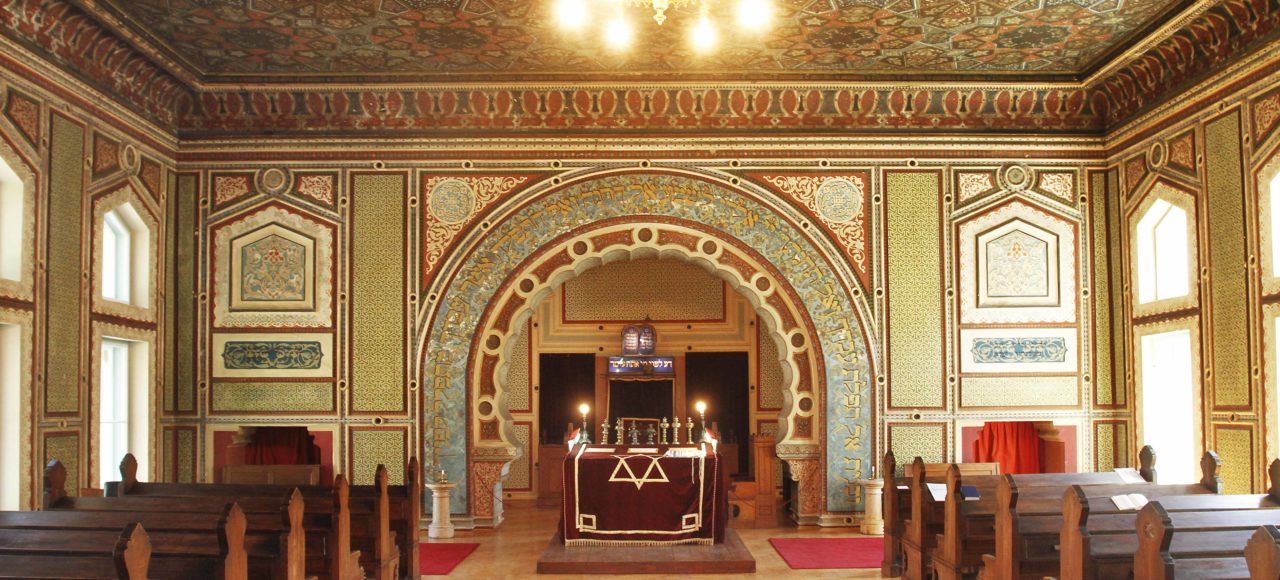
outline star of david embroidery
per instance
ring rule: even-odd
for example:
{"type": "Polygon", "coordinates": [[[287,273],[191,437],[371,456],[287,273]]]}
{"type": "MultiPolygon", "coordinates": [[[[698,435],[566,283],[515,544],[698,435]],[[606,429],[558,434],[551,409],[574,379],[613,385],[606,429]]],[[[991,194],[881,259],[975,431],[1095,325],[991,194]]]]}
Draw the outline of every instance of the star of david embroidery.
{"type": "Polygon", "coordinates": [[[609,482],[617,482],[634,483],[638,491],[646,483],[668,483],[669,479],[660,465],[658,456],[636,455],[615,456],[619,461],[610,477],[609,482]],[[628,460],[633,458],[648,458],[650,462],[642,476],[637,477],[628,460]],[[625,471],[626,477],[620,477],[621,471],[625,471]],[[654,475],[655,469],[657,473],[654,475]]]}

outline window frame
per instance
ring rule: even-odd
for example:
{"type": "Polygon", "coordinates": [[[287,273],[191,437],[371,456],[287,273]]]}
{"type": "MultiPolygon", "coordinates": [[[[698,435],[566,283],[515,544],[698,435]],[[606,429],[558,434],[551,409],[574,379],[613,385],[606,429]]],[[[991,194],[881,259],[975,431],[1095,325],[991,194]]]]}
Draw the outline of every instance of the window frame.
{"type": "MultiPolygon", "coordinates": [[[[1195,308],[1199,302],[1199,238],[1197,230],[1197,216],[1195,199],[1190,193],[1162,180],[1156,180],[1147,190],[1127,216],[1128,228],[1128,259],[1130,288],[1129,297],[1135,319],[1157,314],[1195,308]],[[1187,273],[1187,294],[1162,299],[1156,293],[1156,299],[1142,302],[1143,248],[1143,221],[1159,201],[1182,210],[1186,215],[1187,273]]],[[[1156,227],[1151,227],[1151,245],[1154,251],[1156,227]]],[[[1157,254],[1153,253],[1150,258],[1158,261],[1157,254]]],[[[1153,275],[1157,272],[1153,267],[1151,271],[1153,275]]]]}
{"type": "Polygon", "coordinates": [[[161,258],[158,242],[161,232],[151,207],[137,196],[132,186],[125,185],[95,201],[93,232],[93,311],[134,320],[151,322],[157,320],[156,297],[158,269],[158,262],[161,258]],[[104,287],[109,280],[106,274],[106,262],[108,215],[113,215],[129,230],[128,301],[123,301],[112,298],[115,294],[109,294],[104,287]]]}
{"type": "MultiPolygon", "coordinates": [[[[1204,451],[1204,389],[1199,316],[1193,316],[1159,323],[1136,326],[1133,330],[1134,364],[1134,410],[1144,409],[1145,396],[1143,387],[1144,355],[1143,339],[1147,337],[1182,331],[1189,332],[1190,356],[1190,376],[1192,383],[1192,394],[1191,409],[1193,417],[1191,434],[1194,445],[1193,464],[1198,466],[1198,462],[1204,451]]],[[[1148,441],[1145,431],[1143,412],[1135,411],[1134,417],[1137,448],[1150,443],[1159,449],[1157,442],[1148,441]]],[[[1198,467],[1193,471],[1198,474],[1198,467]]]]}

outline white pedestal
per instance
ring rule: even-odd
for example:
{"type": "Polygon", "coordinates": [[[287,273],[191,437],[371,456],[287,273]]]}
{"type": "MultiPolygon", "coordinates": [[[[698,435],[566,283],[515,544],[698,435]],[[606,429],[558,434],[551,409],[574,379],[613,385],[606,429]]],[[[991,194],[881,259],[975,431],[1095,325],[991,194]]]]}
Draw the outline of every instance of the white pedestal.
{"type": "Polygon", "coordinates": [[[882,500],[884,485],[884,479],[867,479],[865,480],[855,480],[857,484],[863,487],[864,492],[864,517],[861,523],[861,533],[869,535],[883,535],[884,531],[883,507],[882,500]]]}
{"type": "Polygon", "coordinates": [[[454,526],[450,520],[450,491],[456,487],[457,483],[446,483],[426,484],[426,487],[432,491],[433,504],[432,515],[432,522],[428,527],[429,538],[452,538],[454,534],[454,526]]]}

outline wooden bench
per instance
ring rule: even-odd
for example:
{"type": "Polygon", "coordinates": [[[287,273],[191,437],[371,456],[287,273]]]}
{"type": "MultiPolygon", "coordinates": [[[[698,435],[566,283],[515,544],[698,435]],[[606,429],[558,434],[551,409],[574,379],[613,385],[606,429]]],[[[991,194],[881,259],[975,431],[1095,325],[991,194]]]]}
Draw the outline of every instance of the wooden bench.
{"type": "Polygon", "coordinates": [[[922,460],[917,458],[920,467],[909,481],[912,497],[912,518],[908,520],[902,542],[906,563],[903,576],[911,580],[917,580],[936,575],[941,578],[959,578],[976,574],[982,562],[982,553],[994,551],[995,496],[996,486],[1002,480],[1016,481],[1025,487],[1045,486],[1049,494],[1059,494],[1061,487],[1073,483],[1092,485],[1115,484],[1143,481],[1137,471],[1129,469],[1100,473],[1068,473],[1008,475],[1000,476],[982,475],[966,478],[964,482],[977,488],[984,499],[976,502],[965,501],[959,493],[959,469],[955,470],[956,495],[948,494],[950,500],[962,502],[953,506],[948,534],[947,506],[942,502],[940,516],[938,505],[926,487],[922,460]],[[936,549],[949,538],[944,550],[936,549]]]}
{"type": "Polygon", "coordinates": [[[151,544],[147,533],[141,524],[132,521],[117,532],[85,532],[69,530],[50,535],[44,530],[6,530],[0,537],[0,578],[87,580],[147,580],[151,561],[151,544]]]}
{"type": "MultiPolygon", "coordinates": [[[[1064,520],[1060,535],[1060,579],[1070,579],[1126,577],[1134,571],[1135,561],[1134,554],[1138,548],[1141,512],[1116,510],[1109,498],[1090,498],[1084,489],[1071,488],[1062,499],[1064,520]]],[[[1272,518],[1280,524],[1280,511],[1274,511],[1280,504],[1280,491],[1277,487],[1277,478],[1280,474],[1280,461],[1275,461],[1269,469],[1272,486],[1268,494],[1236,495],[1178,495],[1162,497],[1157,500],[1163,513],[1197,512],[1217,512],[1226,514],[1217,517],[1247,521],[1254,516],[1245,512],[1269,512],[1257,517],[1272,518]]],[[[1260,524],[1256,523],[1246,528],[1250,533],[1260,524]]],[[[1244,539],[1238,547],[1243,551],[1244,539]]],[[[1195,520],[1187,520],[1183,523],[1188,525],[1195,520]]]]}
{"type": "MultiPolygon", "coordinates": [[[[359,552],[350,551],[350,516],[347,507],[347,485],[344,477],[335,478],[335,500],[331,500],[331,506],[308,506],[299,490],[293,489],[281,498],[259,497],[235,498],[235,502],[247,516],[248,528],[254,535],[288,533],[289,543],[286,554],[301,554],[306,574],[338,580],[363,580],[364,574],[359,565],[359,552]]],[[[46,470],[44,504],[47,511],[70,510],[85,512],[119,512],[138,515],[155,513],[181,515],[204,514],[221,514],[229,498],[210,495],[195,497],[68,497],[65,492],[65,470],[55,459],[46,470]]]]}
{"type": "MultiPolygon", "coordinates": [[[[1251,577],[1245,557],[1245,548],[1258,526],[1280,524],[1280,510],[1268,509],[1221,511],[1193,511],[1171,512],[1163,508],[1160,501],[1152,501],[1142,508],[1137,516],[1136,531],[1137,546],[1133,558],[1133,574],[1138,578],[1157,580],[1213,578],[1246,580],[1251,577]]],[[[1128,542],[1116,542],[1124,546],[1128,542]]]]}
{"type": "MultiPolygon", "coordinates": [[[[905,558],[901,542],[907,520],[911,518],[911,495],[909,485],[910,477],[915,471],[915,463],[904,465],[904,477],[894,477],[897,468],[895,455],[889,450],[883,457],[881,472],[888,486],[882,496],[882,509],[884,524],[884,554],[881,571],[883,577],[896,577],[902,575],[905,558]]],[[[996,463],[957,463],[963,475],[999,475],[999,465],[996,463]]],[[[924,466],[925,480],[930,481],[941,481],[945,476],[947,469],[951,464],[926,464],[924,466]]]]}
{"type": "MultiPolygon", "coordinates": [[[[375,579],[390,580],[399,576],[410,577],[418,568],[422,487],[422,474],[417,458],[413,457],[407,462],[404,485],[389,486],[387,469],[381,464],[376,468],[374,486],[348,486],[352,548],[358,548],[362,556],[361,564],[376,570],[375,579]]],[[[333,501],[334,488],[323,486],[288,486],[233,484],[186,484],[141,482],[137,480],[137,464],[132,455],[126,455],[120,466],[122,478],[120,482],[108,482],[105,495],[137,497],[201,497],[214,495],[222,497],[272,497],[295,488],[301,491],[311,509],[323,509],[333,501]]]]}
{"type": "MultiPolygon", "coordinates": [[[[175,529],[150,528],[148,533],[151,549],[149,575],[162,578],[216,578],[220,580],[247,580],[251,578],[288,578],[283,574],[271,574],[276,561],[286,562],[269,542],[253,542],[253,573],[251,577],[250,554],[246,550],[246,517],[234,503],[228,505],[224,513],[215,518],[202,518],[199,525],[175,529]]],[[[79,538],[87,544],[118,535],[120,530],[133,522],[146,526],[147,514],[76,512],[2,512],[0,516],[0,550],[23,549],[40,551],[55,550],[66,537],[79,538]]]]}
{"type": "MultiPolygon", "coordinates": [[[[1038,486],[1033,488],[1019,487],[1015,480],[1000,481],[997,491],[995,555],[983,555],[984,564],[980,578],[989,579],[1040,578],[1047,574],[1058,574],[1060,570],[1059,548],[1065,511],[1070,509],[1065,498],[1069,486],[1038,486]]],[[[1109,497],[1138,492],[1149,499],[1172,496],[1220,493],[1221,481],[1218,475],[1221,463],[1216,454],[1207,451],[1201,461],[1202,477],[1199,483],[1164,485],[1144,482],[1126,485],[1092,485],[1080,487],[1081,493],[1087,494],[1089,504],[1104,513],[1119,512],[1109,497]]],[[[1155,453],[1144,447],[1147,477],[1155,477],[1155,453]]]]}

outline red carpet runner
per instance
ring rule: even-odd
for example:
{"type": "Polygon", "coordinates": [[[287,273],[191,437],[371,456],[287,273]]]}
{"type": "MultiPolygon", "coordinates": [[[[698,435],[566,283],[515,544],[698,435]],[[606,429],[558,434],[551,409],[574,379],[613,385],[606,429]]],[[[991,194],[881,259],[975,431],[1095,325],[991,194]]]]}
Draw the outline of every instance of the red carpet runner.
{"type": "Polygon", "coordinates": [[[770,538],[769,542],[792,569],[844,569],[879,568],[883,555],[883,539],[879,537],[867,537],[865,538],[770,538]]]}
{"type": "Polygon", "coordinates": [[[420,575],[445,575],[449,574],[478,547],[479,543],[421,543],[420,548],[420,575]]]}

